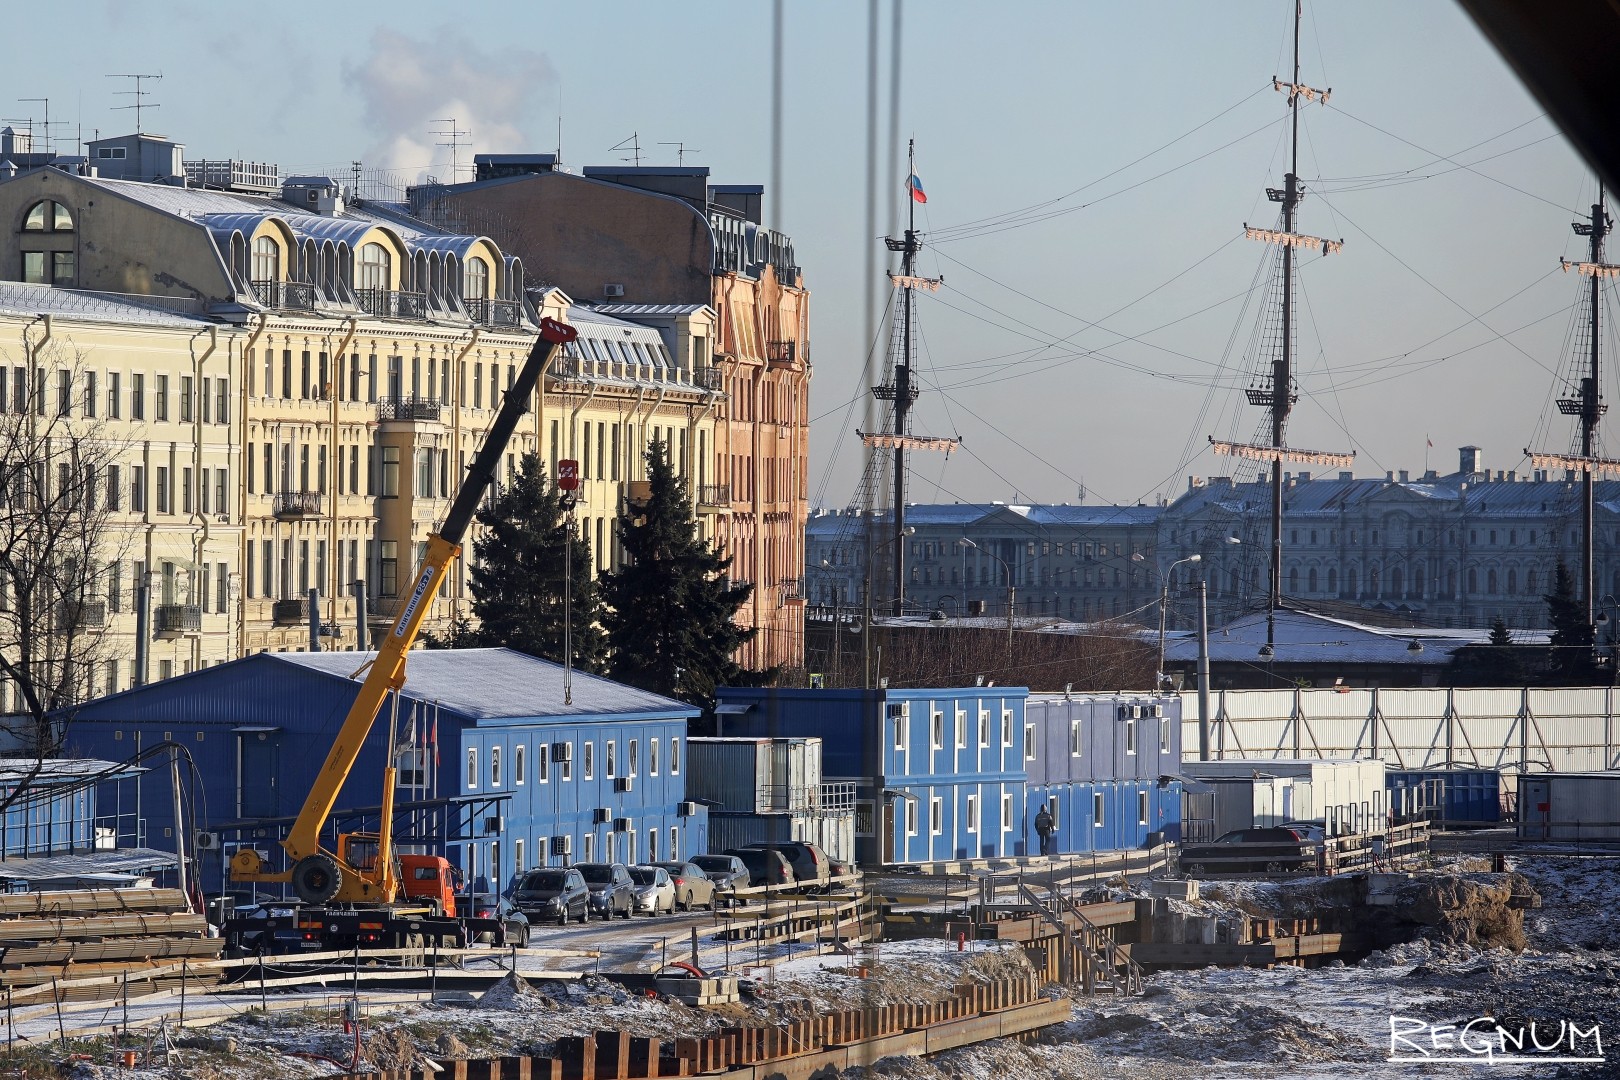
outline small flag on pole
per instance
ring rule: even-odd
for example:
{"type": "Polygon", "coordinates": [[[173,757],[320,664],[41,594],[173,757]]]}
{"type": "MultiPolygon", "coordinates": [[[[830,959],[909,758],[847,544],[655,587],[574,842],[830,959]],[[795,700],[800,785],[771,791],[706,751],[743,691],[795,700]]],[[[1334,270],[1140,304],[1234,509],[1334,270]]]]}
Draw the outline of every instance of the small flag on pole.
{"type": "Polygon", "coordinates": [[[435,769],[439,768],[440,762],[438,735],[438,720],[436,712],[431,727],[430,741],[433,751],[433,761],[435,769]]]}
{"type": "Polygon", "coordinates": [[[1434,445],[1431,439],[1426,439],[1427,447],[1432,449],[1434,445]]]}
{"type": "Polygon", "coordinates": [[[919,203],[926,203],[928,200],[919,177],[913,172],[907,178],[906,185],[913,200],[919,203]]]}

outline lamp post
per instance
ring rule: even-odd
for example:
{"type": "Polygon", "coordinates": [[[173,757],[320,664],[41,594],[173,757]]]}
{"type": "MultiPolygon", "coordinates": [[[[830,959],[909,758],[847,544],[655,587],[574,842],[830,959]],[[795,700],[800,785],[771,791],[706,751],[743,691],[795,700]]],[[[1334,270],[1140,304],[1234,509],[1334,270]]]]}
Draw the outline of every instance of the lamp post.
{"type": "Polygon", "coordinates": [[[966,537],[957,539],[958,546],[977,550],[1001,564],[1006,576],[1007,606],[1007,644],[1008,666],[1010,670],[1012,659],[1012,649],[1014,622],[1015,588],[1010,566],[1004,559],[966,537]]]}
{"type": "MultiPolygon", "coordinates": [[[[1195,553],[1172,563],[1160,577],[1161,582],[1161,603],[1159,609],[1158,648],[1158,662],[1155,681],[1155,692],[1161,691],[1165,680],[1164,667],[1166,623],[1166,612],[1170,583],[1176,568],[1183,564],[1202,562],[1202,554],[1195,553]]],[[[1129,556],[1133,561],[1146,562],[1146,558],[1140,551],[1129,556]]]]}

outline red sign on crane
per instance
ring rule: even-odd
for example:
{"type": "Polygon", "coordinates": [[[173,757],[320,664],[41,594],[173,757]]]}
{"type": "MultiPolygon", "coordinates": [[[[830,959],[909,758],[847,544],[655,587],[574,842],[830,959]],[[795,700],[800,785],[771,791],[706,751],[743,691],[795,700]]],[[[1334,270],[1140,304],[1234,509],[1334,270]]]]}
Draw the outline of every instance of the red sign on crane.
{"type": "Polygon", "coordinates": [[[577,460],[565,459],[559,461],[557,465],[558,488],[565,491],[573,491],[579,488],[579,464],[577,460]]]}

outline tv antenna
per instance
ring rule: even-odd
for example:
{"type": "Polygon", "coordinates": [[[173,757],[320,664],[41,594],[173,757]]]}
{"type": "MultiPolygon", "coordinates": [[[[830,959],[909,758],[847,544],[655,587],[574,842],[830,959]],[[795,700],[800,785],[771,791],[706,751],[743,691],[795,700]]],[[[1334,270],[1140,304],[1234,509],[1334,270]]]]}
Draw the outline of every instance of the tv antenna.
{"type": "Polygon", "coordinates": [[[609,152],[628,150],[632,151],[633,157],[621,158],[622,161],[632,161],[635,166],[639,168],[641,151],[639,144],[639,132],[633,132],[632,136],[609,148],[609,152]]]}
{"type": "Polygon", "coordinates": [[[688,153],[697,154],[703,152],[700,150],[686,150],[683,142],[660,141],[657,145],[673,145],[677,147],[677,158],[678,166],[684,166],[684,155],[688,153]]]}
{"type": "MultiPolygon", "coordinates": [[[[54,145],[51,130],[49,97],[16,99],[21,103],[42,103],[44,107],[44,146],[43,151],[47,154],[51,153],[54,145]]],[[[34,123],[31,116],[25,121],[28,125],[30,142],[30,149],[32,150],[34,123]]]]}
{"type": "Polygon", "coordinates": [[[162,108],[160,104],[144,105],[143,99],[151,94],[151,91],[143,89],[143,80],[160,81],[163,77],[161,73],[155,74],[118,74],[108,75],[104,77],[134,80],[134,90],[115,92],[115,96],[133,96],[134,104],[114,107],[115,112],[132,109],[136,112],[136,134],[143,133],[141,114],[143,108],[150,109],[162,108]]]}
{"type": "Polygon", "coordinates": [[[455,118],[449,118],[430,122],[437,125],[448,125],[448,130],[442,128],[429,132],[434,135],[448,138],[449,142],[440,142],[436,144],[440,147],[448,147],[451,151],[451,184],[457,183],[459,179],[457,162],[459,145],[461,140],[471,135],[471,131],[459,129],[455,118]]]}

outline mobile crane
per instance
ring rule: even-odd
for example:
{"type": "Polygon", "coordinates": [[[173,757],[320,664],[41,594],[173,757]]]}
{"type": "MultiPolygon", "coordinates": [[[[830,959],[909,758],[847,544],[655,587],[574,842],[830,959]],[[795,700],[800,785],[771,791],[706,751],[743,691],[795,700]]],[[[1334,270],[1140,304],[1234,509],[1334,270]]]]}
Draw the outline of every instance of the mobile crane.
{"type": "Polygon", "coordinates": [[[454,868],[443,856],[395,855],[391,840],[396,774],[395,762],[385,763],[379,830],[338,834],[334,852],[321,847],[321,834],[388,694],[404,686],[406,661],[431,601],[461,549],[461,541],[494,477],[509,441],[541,377],[561,348],[578,337],[576,329],[550,318],[541,319],[538,339],[507,393],[440,529],[429,537],[425,554],[413,577],[410,594],[370,664],[365,679],[286,838],[281,841],[290,868],[276,872],[268,868],[265,854],[252,848],[240,848],[229,862],[232,882],[288,883],[303,905],[290,916],[241,922],[226,931],[251,932],[261,942],[271,937],[266,931],[290,930],[303,944],[346,948],[351,945],[402,946],[428,938],[452,938],[462,943],[485,931],[503,941],[504,925],[455,911],[454,868]]]}

